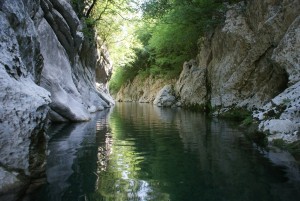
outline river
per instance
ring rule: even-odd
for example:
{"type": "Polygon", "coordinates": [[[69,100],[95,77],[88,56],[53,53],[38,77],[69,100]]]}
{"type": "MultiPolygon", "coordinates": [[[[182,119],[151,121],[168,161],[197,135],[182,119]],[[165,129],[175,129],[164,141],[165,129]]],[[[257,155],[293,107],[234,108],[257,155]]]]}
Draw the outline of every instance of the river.
{"type": "Polygon", "coordinates": [[[97,113],[91,121],[84,123],[52,125],[47,132],[50,137],[48,148],[46,175],[47,183],[41,186],[37,192],[30,195],[30,200],[43,201],[147,201],[274,201],[280,200],[300,201],[300,171],[299,164],[286,152],[274,149],[264,149],[247,139],[242,131],[232,122],[213,118],[209,118],[202,114],[181,109],[159,108],[149,104],[127,103],[119,103],[113,108],[97,113]]]}

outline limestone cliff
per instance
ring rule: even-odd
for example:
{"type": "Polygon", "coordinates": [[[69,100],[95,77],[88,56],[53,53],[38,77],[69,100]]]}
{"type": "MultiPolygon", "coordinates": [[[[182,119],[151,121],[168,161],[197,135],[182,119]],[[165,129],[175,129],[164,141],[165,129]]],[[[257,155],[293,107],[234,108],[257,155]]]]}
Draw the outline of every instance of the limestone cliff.
{"type": "Polygon", "coordinates": [[[111,66],[108,53],[105,47],[99,47],[94,39],[85,39],[82,31],[82,24],[73,10],[68,0],[0,0],[0,136],[0,200],[13,200],[19,195],[15,192],[23,193],[24,187],[29,182],[29,178],[38,178],[43,174],[44,160],[43,153],[46,138],[44,132],[45,121],[47,117],[52,121],[82,121],[89,120],[90,113],[110,106],[113,102],[106,90],[106,84],[111,72],[111,66]],[[96,81],[100,82],[99,86],[97,91],[96,81]],[[13,194],[9,194],[12,188],[13,194]]]}
{"type": "Polygon", "coordinates": [[[300,54],[300,32],[299,27],[300,11],[300,2],[296,0],[282,1],[277,0],[269,1],[262,1],[254,0],[239,3],[229,7],[224,24],[208,36],[199,40],[199,52],[196,62],[192,61],[186,64],[175,87],[184,104],[209,104],[219,112],[223,112],[231,108],[244,107],[250,110],[256,111],[254,116],[261,121],[260,129],[265,132],[278,135],[276,137],[291,141],[295,140],[299,137],[296,135],[300,128],[299,111],[300,90],[299,86],[300,54]],[[283,129],[281,125],[285,125],[283,129]]]}
{"type": "Polygon", "coordinates": [[[120,90],[116,96],[115,100],[121,102],[128,102],[135,101],[143,103],[151,103],[154,101],[157,94],[164,85],[171,84],[175,84],[176,80],[166,80],[152,77],[144,78],[138,75],[139,76],[136,76],[132,82],[129,82],[123,86],[122,86],[120,90]]]}
{"type": "MultiPolygon", "coordinates": [[[[204,108],[210,106],[218,113],[225,112],[233,108],[245,108],[255,112],[254,117],[261,122],[259,127],[261,131],[274,134],[278,137],[291,141],[299,139],[300,117],[299,111],[300,105],[300,22],[300,1],[296,0],[248,0],[227,6],[224,22],[204,37],[198,39],[199,51],[196,59],[185,63],[180,76],[174,86],[175,91],[182,104],[186,106],[195,106],[204,108]]],[[[142,85],[132,82],[125,87],[139,91],[142,85]]],[[[123,91],[120,93],[130,97],[132,90],[123,91]]],[[[135,93],[135,100],[139,100],[141,95],[135,93]]]]}

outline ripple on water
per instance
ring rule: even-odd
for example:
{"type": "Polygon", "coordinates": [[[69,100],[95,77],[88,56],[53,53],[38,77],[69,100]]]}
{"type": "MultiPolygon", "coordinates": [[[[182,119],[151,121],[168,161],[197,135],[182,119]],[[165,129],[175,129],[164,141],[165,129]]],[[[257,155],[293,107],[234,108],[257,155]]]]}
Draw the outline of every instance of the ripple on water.
{"type": "Polygon", "coordinates": [[[33,196],[32,200],[42,201],[67,200],[111,200],[115,201],[132,200],[175,201],[222,200],[237,201],[300,200],[300,175],[299,166],[288,153],[276,150],[266,150],[247,140],[242,132],[229,122],[216,119],[210,119],[198,113],[186,111],[181,109],[165,109],[146,104],[127,103],[116,105],[113,109],[98,113],[91,122],[49,128],[52,137],[49,143],[50,153],[47,160],[47,177],[48,183],[33,196]]]}

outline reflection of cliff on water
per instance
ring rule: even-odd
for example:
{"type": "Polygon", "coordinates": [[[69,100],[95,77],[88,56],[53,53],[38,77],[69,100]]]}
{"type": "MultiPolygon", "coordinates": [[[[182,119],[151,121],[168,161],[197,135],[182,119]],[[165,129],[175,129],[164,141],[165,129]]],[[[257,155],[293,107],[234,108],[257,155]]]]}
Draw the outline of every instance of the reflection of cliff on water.
{"type": "Polygon", "coordinates": [[[121,103],[114,107],[108,117],[109,111],[98,113],[92,121],[78,124],[54,126],[47,131],[53,134],[48,146],[49,152],[47,168],[47,179],[49,183],[38,193],[35,200],[51,201],[56,200],[85,200],[94,201],[99,200],[112,201],[135,200],[141,201],[145,200],[162,201],[206,200],[257,201],[298,200],[300,196],[300,188],[299,167],[292,158],[281,151],[269,151],[259,148],[253,143],[247,140],[241,131],[226,121],[208,118],[203,115],[178,108],[159,108],[149,104],[121,103]]]}
{"type": "Polygon", "coordinates": [[[97,187],[97,170],[106,168],[109,147],[106,144],[107,133],[109,133],[107,118],[109,110],[106,110],[95,114],[91,121],[83,123],[63,124],[52,125],[47,132],[52,139],[49,140],[47,162],[47,168],[46,172],[48,185],[45,185],[37,195],[32,196],[34,200],[56,201],[63,200],[85,200],[87,195],[95,191],[97,187]],[[96,143],[100,144],[99,149],[95,145],[96,143]]]}
{"type": "Polygon", "coordinates": [[[118,125],[124,133],[113,132],[119,140],[130,141],[135,153],[139,153],[143,157],[143,161],[138,164],[139,169],[144,170],[134,172],[140,177],[152,184],[151,188],[169,194],[173,200],[186,199],[185,196],[201,196],[203,200],[218,199],[226,198],[226,200],[297,200],[294,195],[300,195],[300,188],[299,166],[291,156],[282,151],[266,150],[259,148],[253,143],[246,139],[243,132],[225,120],[209,119],[201,114],[180,109],[160,108],[146,104],[125,103],[116,106],[117,114],[113,117],[122,116],[118,125]],[[164,185],[154,185],[156,180],[164,185]],[[144,136],[143,132],[148,132],[144,136]],[[188,189],[198,189],[193,191],[188,189]]]}

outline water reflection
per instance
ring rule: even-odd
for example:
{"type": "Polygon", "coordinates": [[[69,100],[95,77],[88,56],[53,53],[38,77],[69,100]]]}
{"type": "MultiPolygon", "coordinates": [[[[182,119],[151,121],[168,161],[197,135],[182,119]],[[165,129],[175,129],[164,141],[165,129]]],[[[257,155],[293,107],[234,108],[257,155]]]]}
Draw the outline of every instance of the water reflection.
{"type": "Polygon", "coordinates": [[[145,104],[138,104],[128,103],[116,105],[112,112],[107,111],[100,113],[90,122],[79,124],[52,127],[49,132],[53,136],[49,144],[50,153],[48,157],[47,174],[48,183],[31,200],[110,200],[114,201],[133,200],[173,201],[222,200],[300,200],[300,185],[299,166],[289,154],[276,150],[267,151],[257,148],[256,145],[246,140],[242,132],[228,122],[216,119],[209,119],[200,114],[178,109],[164,109],[145,104]]]}

